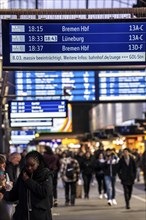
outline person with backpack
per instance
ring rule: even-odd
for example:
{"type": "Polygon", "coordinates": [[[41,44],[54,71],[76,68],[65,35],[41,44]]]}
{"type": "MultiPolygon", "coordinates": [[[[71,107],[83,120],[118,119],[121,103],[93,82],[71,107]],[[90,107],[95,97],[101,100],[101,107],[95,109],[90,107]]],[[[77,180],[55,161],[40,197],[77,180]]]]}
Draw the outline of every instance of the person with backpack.
{"type": "Polygon", "coordinates": [[[78,180],[80,172],[80,168],[79,164],[77,160],[73,158],[73,152],[67,152],[67,154],[66,158],[63,159],[61,164],[60,175],[64,183],[65,193],[65,205],[68,206],[69,204],[74,205],[75,205],[76,191],[76,183],[78,180]]]}

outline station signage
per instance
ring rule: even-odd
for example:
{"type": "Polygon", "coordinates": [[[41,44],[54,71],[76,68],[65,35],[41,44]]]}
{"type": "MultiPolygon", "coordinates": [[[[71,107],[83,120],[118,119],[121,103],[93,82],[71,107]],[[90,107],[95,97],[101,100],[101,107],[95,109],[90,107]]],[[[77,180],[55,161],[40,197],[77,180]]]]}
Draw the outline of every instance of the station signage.
{"type": "Polygon", "coordinates": [[[41,69],[46,67],[55,67],[53,68],[61,67],[65,68],[70,67],[92,66],[96,67],[100,65],[103,66],[108,64],[112,66],[119,65],[144,65],[146,59],[145,54],[146,50],[145,46],[146,36],[146,22],[141,19],[129,19],[121,20],[117,19],[105,20],[82,20],[77,20],[2,20],[3,58],[3,68],[12,68],[16,69],[28,67],[31,68],[39,67],[41,69]]]}
{"type": "Polygon", "coordinates": [[[15,84],[16,90],[15,90],[17,98],[17,99],[26,100],[41,99],[56,100],[54,99],[60,100],[62,99],[67,100],[72,102],[76,102],[95,101],[96,97],[95,84],[95,71],[72,70],[64,71],[59,70],[55,71],[15,71],[15,84]]]}

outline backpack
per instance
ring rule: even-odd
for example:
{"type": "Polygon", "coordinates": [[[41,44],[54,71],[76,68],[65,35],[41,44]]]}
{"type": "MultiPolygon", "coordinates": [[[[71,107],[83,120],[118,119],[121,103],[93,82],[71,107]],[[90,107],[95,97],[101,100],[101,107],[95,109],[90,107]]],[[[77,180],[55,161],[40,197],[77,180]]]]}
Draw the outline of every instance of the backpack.
{"type": "Polygon", "coordinates": [[[66,171],[66,177],[70,179],[73,179],[74,177],[75,169],[74,164],[75,163],[71,162],[67,164],[66,171]]]}

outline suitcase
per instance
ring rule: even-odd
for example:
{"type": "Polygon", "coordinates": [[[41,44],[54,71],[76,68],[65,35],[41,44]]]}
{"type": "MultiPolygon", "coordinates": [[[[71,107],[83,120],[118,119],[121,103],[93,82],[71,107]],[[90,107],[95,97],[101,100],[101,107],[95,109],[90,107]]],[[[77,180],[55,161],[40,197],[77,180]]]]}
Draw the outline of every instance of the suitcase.
{"type": "Polygon", "coordinates": [[[77,182],[76,187],[76,198],[82,198],[82,185],[79,185],[77,182]]]}

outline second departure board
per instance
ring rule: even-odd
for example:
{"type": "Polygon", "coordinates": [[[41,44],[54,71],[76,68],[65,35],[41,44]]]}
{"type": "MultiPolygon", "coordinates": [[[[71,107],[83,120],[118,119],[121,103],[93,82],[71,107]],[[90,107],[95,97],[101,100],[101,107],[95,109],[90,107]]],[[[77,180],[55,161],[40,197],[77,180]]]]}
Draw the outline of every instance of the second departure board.
{"type": "Polygon", "coordinates": [[[99,97],[99,101],[124,101],[128,100],[132,101],[132,100],[136,101],[140,100],[138,101],[146,100],[146,71],[144,70],[126,70],[110,70],[108,71],[101,71],[98,73],[98,77],[99,97]]]}
{"type": "Polygon", "coordinates": [[[80,71],[16,71],[15,74],[16,96],[17,95],[19,100],[23,100],[44,99],[52,100],[52,99],[56,100],[65,99],[71,101],[79,102],[80,101],[95,101],[95,72],[93,71],[82,71],[78,70],[80,71]]]}

